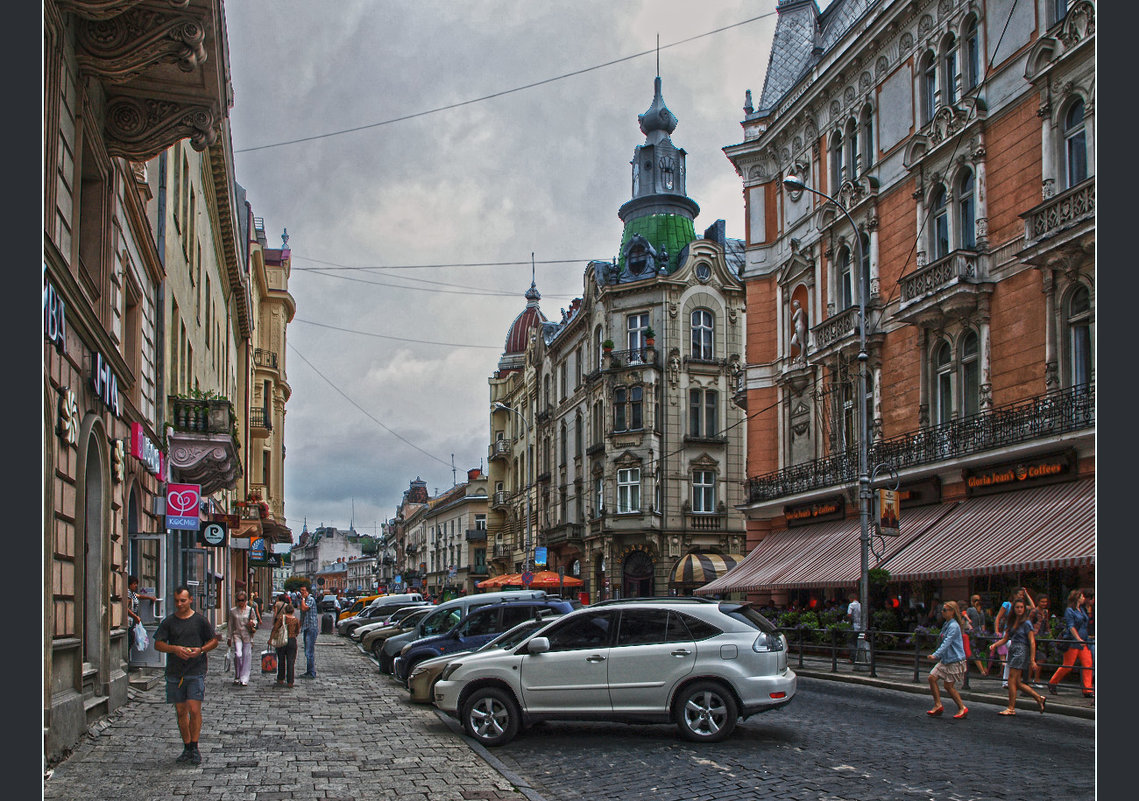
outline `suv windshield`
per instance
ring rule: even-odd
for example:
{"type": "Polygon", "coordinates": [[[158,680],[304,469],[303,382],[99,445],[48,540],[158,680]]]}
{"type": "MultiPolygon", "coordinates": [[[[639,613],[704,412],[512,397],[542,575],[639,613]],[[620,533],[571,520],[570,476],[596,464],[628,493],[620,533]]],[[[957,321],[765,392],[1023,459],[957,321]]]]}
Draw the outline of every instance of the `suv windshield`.
{"type": "Polygon", "coordinates": [[[446,633],[458,623],[461,618],[460,608],[441,609],[425,618],[422,623],[421,634],[424,637],[446,633]]]}
{"type": "Polygon", "coordinates": [[[719,606],[720,611],[726,615],[753,628],[770,634],[777,632],[777,627],[761,614],[749,605],[729,602],[722,602],[719,606]]]}

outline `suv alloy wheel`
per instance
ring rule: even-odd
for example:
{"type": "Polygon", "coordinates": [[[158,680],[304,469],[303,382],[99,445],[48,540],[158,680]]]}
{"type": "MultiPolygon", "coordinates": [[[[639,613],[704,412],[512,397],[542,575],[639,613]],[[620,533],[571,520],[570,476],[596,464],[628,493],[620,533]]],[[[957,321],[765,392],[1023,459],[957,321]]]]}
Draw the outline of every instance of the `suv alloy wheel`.
{"type": "Polygon", "coordinates": [[[462,722],[467,734],[485,746],[493,747],[505,744],[515,737],[520,727],[520,710],[510,694],[499,688],[491,686],[478,687],[470,693],[463,705],[462,722]]]}
{"type": "Polygon", "coordinates": [[[686,739],[696,742],[719,742],[728,737],[737,725],[738,711],[734,698],[723,686],[714,682],[697,682],[684,689],[676,698],[674,715],[681,735],[686,739]]]}

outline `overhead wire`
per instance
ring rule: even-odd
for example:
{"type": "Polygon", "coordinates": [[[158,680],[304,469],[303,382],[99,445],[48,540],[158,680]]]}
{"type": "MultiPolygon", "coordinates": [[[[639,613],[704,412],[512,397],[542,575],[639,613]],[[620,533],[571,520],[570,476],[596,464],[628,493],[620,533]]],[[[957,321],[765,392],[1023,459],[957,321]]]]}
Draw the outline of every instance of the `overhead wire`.
{"type": "Polygon", "coordinates": [[[424,340],[355,330],[298,318],[294,318],[290,323],[300,323],[337,331],[371,337],[417,344],[436,345],[454,348],[486,349],[500,351],[502,346],[490,345],[480,345],[468,343],[452,343],[424,340]]]}
{"type": "Polygon", "coordinates": [[[234,149],[234,153],[247,153],[333,137],[392,124],[417,118],[440,112],[447,111],[538,87],[622,63],[685,44],[763,19],[777,15],[775,10],[709,31],[647,50],[509,89],[454,103],[381,121],[273,143],[234,149]]]}

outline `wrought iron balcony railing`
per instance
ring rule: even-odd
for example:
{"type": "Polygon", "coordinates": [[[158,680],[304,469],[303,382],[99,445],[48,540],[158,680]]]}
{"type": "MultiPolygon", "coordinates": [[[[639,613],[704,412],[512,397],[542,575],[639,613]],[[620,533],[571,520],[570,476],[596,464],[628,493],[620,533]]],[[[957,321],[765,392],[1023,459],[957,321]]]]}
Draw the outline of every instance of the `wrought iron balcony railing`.
{"type": "Polygon", "coordinates": [[[630,367],[654,365],[656,361],[656,347],[646,347],[623,350],[615,350],[607,352],[608,366],[613,369],[630,367]]]}
{"type": "Polygon", "coordinates": [[[513,550],[512,546],[504,544],[496,544],[493,548],[493,556],[496,558],[506,558],[510,556],[513,550]]]}
{"type": "MultiPolygon", "coordinates": [[[[869,464],[885,463],[897,470],[936,463],[973,454],[1095,427],[1095,385],[1051,392],[975,415],[886,439],[872,444],[869,450],[869,464]]],[[[745,485],[749,502],[758,503],[825,488],[856,483],[858,478],[858,451],[851,449],[833,456],[787,467],[778,471],[749,479],[745,485]]]]}
{"type": "Polygon", "coordinates": [[[268,430],[272,430],[272,426],[271,415],[268,409],[261,407],[255,407],[250,410],[250,424],[251,428],[262,428],[268,430]]]}
{"type": "Polygon", "coordinates": [[[491,504],[492,507],[500,507],[506,505],[511,496],[506,490],[498,490],[493,493],[491,504]]]}
{"type": "Polygon", "coordinates": [[[254,362],[256,366],[274,369],[278,369],[278,356],[276,352],[270,350],[259,348],[254,348],[254,362]]]}
{"type": "Polygon", "coordinates": [[[485,541],[487,538],[487,533],[486,529],[468,529],[465,533],[465,537],[466,541],[485,541]]]}
{"type": "Polygon", "coordinates": [[[510,453],[510,442],[505,439],[497,439],[489,447],[489,459],[502,458],[507,458],[510,453]]]}

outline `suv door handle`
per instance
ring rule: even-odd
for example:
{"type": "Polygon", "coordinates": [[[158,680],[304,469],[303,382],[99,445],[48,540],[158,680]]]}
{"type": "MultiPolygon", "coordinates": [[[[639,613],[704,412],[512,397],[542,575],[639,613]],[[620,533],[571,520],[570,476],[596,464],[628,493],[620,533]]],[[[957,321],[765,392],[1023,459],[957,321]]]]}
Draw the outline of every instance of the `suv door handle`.
{"type": "Polygon", "coordinates": [[[690,655],[691,651],[687,649],[679,649],[671,652],[671,655],[675,657],[684,657],[690,655]]]}
{"type": "Polygon", "coordinates": [[[586,658],[586,662],[596,663],[605,661],[605,657],[600,655],[592,655],[586,658]]]}

